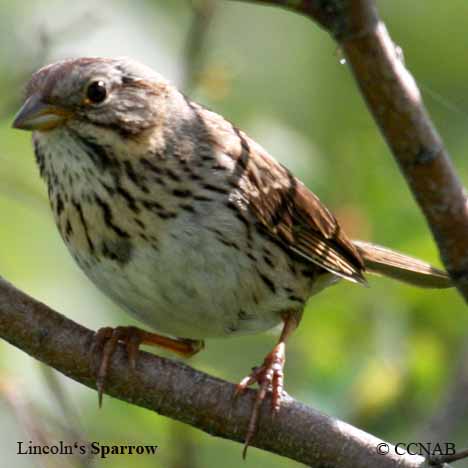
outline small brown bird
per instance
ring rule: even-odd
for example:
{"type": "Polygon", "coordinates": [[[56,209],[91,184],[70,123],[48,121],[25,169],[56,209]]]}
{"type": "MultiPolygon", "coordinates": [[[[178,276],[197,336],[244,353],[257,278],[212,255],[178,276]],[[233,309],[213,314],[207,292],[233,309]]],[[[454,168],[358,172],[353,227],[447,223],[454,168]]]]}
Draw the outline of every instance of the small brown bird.
{"type": "Polygon", "coordinates": [[[132,367],[141,343],[158,345],[188,357],[203,348],[203,339],[262,332],[283,323],[280,339],[263,363],[238,385],[239,392],[255,382],[260,385],[246,437],[246,448],[256,430],[259,408],[268,391],[272,390],[272,409],[278,412],[281,401],[286,340],[299,324],[306,299],[342,279],[365,285],[364,273],[378,273],[421,287],[442,288],[451,286],[446,274],[421,261],[370,243],[350,240],[330,212],[311,191],[248,136],[220,116],[191,101],[153,70],[127,58],[82,58],[57,62],[36,72],[27,87],[26,99],[12,126],[33,131],[34,148],[41,175],[45,179],[55,220],[70,253],[92,282],[119,305],[164,336],[129,327],[99,329],[96,341],[104,347],[97,382],[101,399],[107,366],[118,341],[126,343],[132,367]]]}

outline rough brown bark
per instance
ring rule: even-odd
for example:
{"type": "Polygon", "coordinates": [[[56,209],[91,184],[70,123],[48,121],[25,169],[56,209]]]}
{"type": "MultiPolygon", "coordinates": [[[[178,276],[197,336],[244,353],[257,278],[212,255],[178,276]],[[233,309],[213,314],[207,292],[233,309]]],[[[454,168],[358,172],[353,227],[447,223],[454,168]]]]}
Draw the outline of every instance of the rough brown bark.
{"type": "MultiPolygon", "coordinates": [[[[129,368],[124,349],[120,346],[113,358],[107,382],[106,393],[120,399],[149,409],[191,425],[213,435],[241,442],[245,435],[255,392],[249,389],[246,394],[234,400],[234,385],[195,370],[185,364],[143,352],[139,354],[137,369],[134,373],[129,368]]],[[[252,445],[301,462],[309,466],[335,468],[390,468],[423,467],[425,462],[422,457],[395,454],[393,447],[389,444],[389,454],[385,456],[377,454],[377,447],[382,441],[345,423],[329,417],[288,397],[277,416],[273,418],[267,408],[262,412],[259,431],[252,445]]],[[[0,277],[0,337],[76,381],[95,389],[95,369],[97,357],[89,352],[94,336],[93,332],[70,320],[20,291],[0,277]]]]}

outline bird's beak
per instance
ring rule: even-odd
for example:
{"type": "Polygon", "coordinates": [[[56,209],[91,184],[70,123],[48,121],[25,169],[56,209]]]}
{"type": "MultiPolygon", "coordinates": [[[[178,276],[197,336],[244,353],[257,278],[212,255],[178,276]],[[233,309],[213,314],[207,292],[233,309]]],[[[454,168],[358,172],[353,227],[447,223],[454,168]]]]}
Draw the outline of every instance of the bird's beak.
{"type": "Polygon", "coordinates": [[[48,104],[43,102],[38,94],[32,94],[25,102],[17,114],[12,125],[13,128],[27,130],[32,130],[47,131],[55,128],[64,123],[71,113],[65,109],[54,105],[48,104]]]}

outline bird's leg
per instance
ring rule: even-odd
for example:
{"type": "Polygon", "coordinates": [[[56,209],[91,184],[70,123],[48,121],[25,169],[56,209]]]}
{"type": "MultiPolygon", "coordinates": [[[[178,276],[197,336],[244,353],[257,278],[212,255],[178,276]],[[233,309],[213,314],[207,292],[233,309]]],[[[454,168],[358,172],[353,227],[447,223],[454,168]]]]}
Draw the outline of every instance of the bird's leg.
{"type": "Polygon", "coordinates": [[[144,344],[158,346],[164,349],[171,351],[184,357],[189,357],[200,351],[204,346],[204,342],[196,340],[171,338],[145,331],[136,327],[130,326],[120,326],[115,328],[109,327],[100,328],[96,333],[91,352],[102,351],[101,357],[97,373],[96,383],[98,392],[99,406],[102,406],[102,399],[107,373],[111,359],[119,342],[124,343],[126,348],[131,369],[136,369],[136,361],[140,345],[144,344]]]}
{"type": "Polygon", "coordinates": [[[281,335],[278,342],[271,352],[266,356],[262,365],[253,369],[251,374],[243,379],[237,386],[236,395],[240,394],[249,386],[255,383],[259,386],[254,403],[250,418],[244,445],[243,456],[245,458],[247,449],[257,429],[258,419],[262,403],[266,396],[268,390],[271,390],[271,408],[273,413],[277,413],[280,408],[283,390],[283,384],[284,376],[283,372],[285,361],[285,344],[287,339],[297,327],[301,318],[301,314],[288,312],[283,314],[283,321],[284,323],[281,335]]]}

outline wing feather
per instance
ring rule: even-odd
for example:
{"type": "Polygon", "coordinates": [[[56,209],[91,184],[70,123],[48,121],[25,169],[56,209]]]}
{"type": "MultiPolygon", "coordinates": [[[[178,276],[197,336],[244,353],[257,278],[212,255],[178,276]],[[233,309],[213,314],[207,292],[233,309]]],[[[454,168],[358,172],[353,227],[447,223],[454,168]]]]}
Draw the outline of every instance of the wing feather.
{"type": "Polygon", "coordinates": [[[313,263],[337,275],[353,282],[367,283],[363,276],[364,264],[360,253],[340,227],[335,217],[307,187],[290,173],[287,169],[275,160],[259,145],[242,132],[226,122],[216,121],[215,143],[222,152],[237,161],[233,176],[236,180],[236,185],[240,186],[245,203],[262,228],[271,238],[280,243],[290,252],[300,256],[304,261],[313,263]]]}

